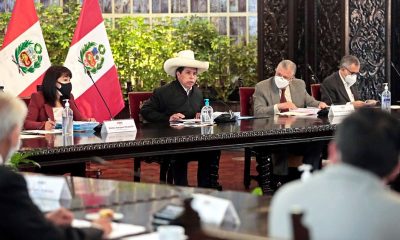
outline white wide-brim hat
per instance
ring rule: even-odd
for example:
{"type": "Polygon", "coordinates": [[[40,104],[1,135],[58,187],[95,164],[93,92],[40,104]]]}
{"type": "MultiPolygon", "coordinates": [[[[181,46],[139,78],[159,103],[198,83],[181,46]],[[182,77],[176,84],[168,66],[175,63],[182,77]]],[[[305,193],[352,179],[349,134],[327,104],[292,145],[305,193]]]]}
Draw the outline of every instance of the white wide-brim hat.
{"type": "Polygon", "coordinates": [[[196,68],[198,74],[208,70],[209,66],[209,62],[203,61],[195,60],[194,56],[194,52],[190,50],[183,50],[183,51],[178,52],[177,57],[171,58],[165,61],[164,65],[164,69],[167,74],[171,76],[175,77],[176,69],[180,67],[185,67],[196,68]]]}

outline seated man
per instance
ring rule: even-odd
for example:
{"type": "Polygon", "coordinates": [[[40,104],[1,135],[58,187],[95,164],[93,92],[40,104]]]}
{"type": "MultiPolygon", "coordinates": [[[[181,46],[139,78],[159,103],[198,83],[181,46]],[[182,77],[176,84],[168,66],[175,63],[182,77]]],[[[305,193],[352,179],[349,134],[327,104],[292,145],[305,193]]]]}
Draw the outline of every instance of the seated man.
{"type": "Polygon", "coordinates": [[[352,103],[355,108],[371,105],[376,105],[377,101],[373,100],[366,100],[365,102],[360,100],[361,99],[355,85],[360,69],[360,62],[358,58],[351,55],[347,55],[342,58],[340,62],[340,66],[339,70],[333,73],[329,76],[325,78],[321,84],[322,85],[320,89],[321,93],[321,99],[329,104],[335,104],[340,105],[348,103],[352,103]]]}
{"type": "MultiPolygon", "coordinates": [[[[171,122],[186,119],[199,118],[200,112],[203,105],[203,96],[201,90],[196,86],[197,74],[204,72],[208,69],[210,63],[201,61],[195,60],[193,51],[187,50],[178,53],[178,57],[169,59],[164,64],[164,69],[166,73],[176,78],[176,80],[154,90],[154,93],[150,99],[143,104],[140,112],[145,121],[152,122],[171,122]]],[[[182,154],[170,156],[173,161],[174,175],[174,184],[185,186],[188,184],[187,177],[187,165],[190,160],[198,159],[198,186],[203,187],[220,188],[218,181],[218,171],[220,151],[210,151],[206,152],[202,152],[186,154],[182,154]]]]}
{"type": "MultiPolygon", "coordinates": [[[[296,64],[289,60],[283,60],[277,66],[275,76],[257,83],[255,87],[255,91],[253,96],[254,102],[254,115],[258,117],[267,116],[273,116],[278,113],[288,111],[289,109],[293,109],[307,107],[317,107],[322,109],[328,107],[325,103],[316,100],[306,92],[304,81],[295,78],[296,68],[296,64]]],[[[314,169],[319,169],[321,160],[320,157],[322,149],[322,144],[318,143],[309,144],[308,142],[304,144],[287,145],[274,152],[272,157],[274,173],[278,175],[287,175],[287,160],[288,154],[302,155],[304,163],[312,165],[314,169]]]]}
{"type": "Polygon", "coordinates": [[[69,240],[80,239],[101,239],[112,230],[109,220],[105,219],[100,219],[95,222],[98,228],[79,229],[71,227],[73,215],[69,210],[62,209],[43,215],[30,198],[24,177],[19,174],[12,171],[4,165],[19,148],[20,140],[20,133],[27,111],[25,104],[20,100],[6,93],[0,93],[0,165],[0,211],[2,215],[0,222],[0,227],[1,239],[23,239],[27,240],[32,239],[50,240],[61,239],[69,240]]]}
{"type": "Polygon", "coordinates": [[[329,145],[329,158],[332,163],[323,170],[315,174],[305,182],[297,181],[283,186],[272,199],[269,217],[269,233],[272,238],[293,239],[292,223],[290,214],[294,207],[301,210],[304,214],[302,220],[304,226],[308,228],[310,235],[310,239],[350,239],[354,240],[385,239],[398,239],[400,235],[400,196],[384,185],[399,173],[400,167],[399,161],[400,147],[400,126],[399,121],[379,109],[363,108],[349,116],[339,126],[335,136],[335,141],[329,145]]]}

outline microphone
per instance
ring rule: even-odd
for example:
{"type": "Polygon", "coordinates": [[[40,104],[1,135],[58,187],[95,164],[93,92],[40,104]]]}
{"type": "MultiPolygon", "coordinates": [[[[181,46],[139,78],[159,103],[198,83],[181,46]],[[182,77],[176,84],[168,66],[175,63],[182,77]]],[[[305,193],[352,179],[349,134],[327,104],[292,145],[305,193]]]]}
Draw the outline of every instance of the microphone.
{"type": "Polygon", "coordinates": [[[93,79],[89,70],[86,71],[86,72],[89,77],[93,83],[93,84],[95,87],[103,102],[109,114],[110,118],[110,120],[113,120],[113,117],[107,103],[106,102],[101,92],[98,88],[94,80],[93,79]]]}
{"type": "Polygon", "coordinates": [[[322,82],[320,81],[315,73],[312,68],[310,64],[307,63],[306,66],[311,73],[311,79],[312,79],[314,83],[319,84],[322,82]]]}
{"type": "Polygon", "coordinates": [[[218,123],[235,122],[237,120],[237,116],[234,115],[233,111],[232,111],[230,106],[221,100],[218,100],[216,101],[221,103],[226,107],[228,107],[228,113],[223,113],[214,119],[215,122],[218,123]]]}

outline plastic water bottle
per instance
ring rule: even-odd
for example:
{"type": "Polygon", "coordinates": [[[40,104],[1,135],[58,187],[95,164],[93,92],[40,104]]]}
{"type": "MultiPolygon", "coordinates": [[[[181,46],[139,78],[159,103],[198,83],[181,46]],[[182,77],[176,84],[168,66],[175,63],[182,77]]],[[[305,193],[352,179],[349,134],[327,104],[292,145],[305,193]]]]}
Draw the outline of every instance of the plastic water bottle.
{"type": "Polygon", "coordinates": [[[65,106],[65,107],[62,112],[62,134],[66,136],[73,135],[73,112],[70,108],[69,100],[67,99],[63,100],[66,101],[65,106]]]}
{"type": "Polygon", "coordinates": [[[204,99],[205,103],[205,105],[201,110],[201,123],[204,124],[208,124],[212,125],[213,123],[213,109],[209,104],[209,99],[204,99]]]}
{"type": "Polygon", "coordinates": [[[382,110],[390,112],[391,110],[391,94],[389,90],[388,89],[388,83],[384,83],[384,91],[382,92],[381,99],[381,106],[382,110]]]}

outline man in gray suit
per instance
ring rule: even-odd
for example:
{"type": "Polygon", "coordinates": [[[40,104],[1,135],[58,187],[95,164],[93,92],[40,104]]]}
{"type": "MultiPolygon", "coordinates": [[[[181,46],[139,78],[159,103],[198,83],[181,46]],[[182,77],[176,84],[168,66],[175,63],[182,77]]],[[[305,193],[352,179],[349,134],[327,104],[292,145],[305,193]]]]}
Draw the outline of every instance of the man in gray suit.
{"type": "Polygon", "coordinates": [[[386,183],[394,179],[399,172],[400,166],[399,160],[400,148],[400,124],[397,119],[379,109],[361,108],[345,119],[339,126],[336,132],[335,141],[329,145],[329,159],[333,163],[304,182],[298,181],[290,183],[282,187],[272,199],[269,216],[269,236],[284,239],[293,239],[292,223],[290,213],[295,208],[303,212],[302,224],[308,228],[311,239],[350,239],[354,240],[391,239],[399,239],[400,233],[400,196],[386,187],[386,183]]]}
{"type": "MultiPolygon", "coordinates": [[[[275,76],[260,82],[255,86],[255,91],[253,96],[254,102],[254,114],[256,117],[269,116],[274,116],[275,114],[293,109],[308,107],[317,107],[321,109],[328,107],[325,103],[316,100],[306,92],[304,81],[295,78],[296,68],[296,64],[289,60],[283,60],[277,66],[275,76]]],[[[320,157],[322,150],[322,144],[318,143],[309,144],[308,142],[303,144],[287,145],[282,147],[272,155],[273,165],[273,169],[278,185],[286,181],[284,176],[288,175],[288,155],[302,155],[304,163],[312,165],[314,169],[319,169],[321,160],[320,157]]]]}
{"type": "Polygon", "coordinates": [[[253,96],[254,102],[254,116],[271,116],[280,112],[298,108],[313,107],[325,108],[328,106],[323,102],[319,102],[307,93],[304,81],[295,78],[296,64],[289,60],[282,60],[277,67],[275,76],[260,82],[255,86],[255,92],[253,96]]]}

